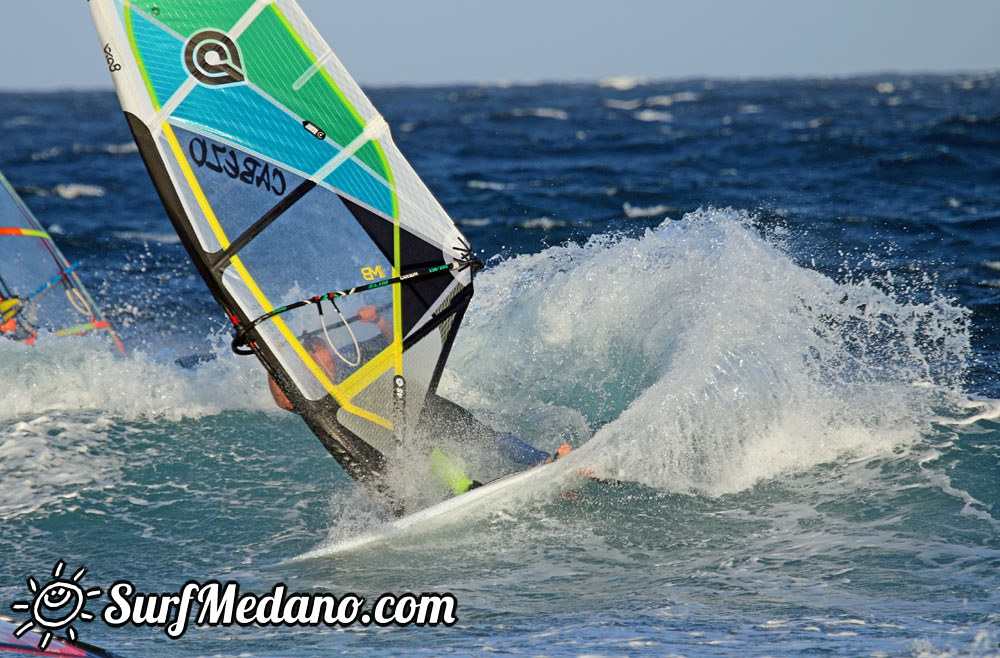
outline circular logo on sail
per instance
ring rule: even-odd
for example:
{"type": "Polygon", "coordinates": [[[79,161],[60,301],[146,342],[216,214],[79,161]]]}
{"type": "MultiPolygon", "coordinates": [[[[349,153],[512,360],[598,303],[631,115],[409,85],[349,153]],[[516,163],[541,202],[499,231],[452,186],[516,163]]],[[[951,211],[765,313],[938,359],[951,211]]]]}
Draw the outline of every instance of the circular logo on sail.
{"type": "Polygon", "coordinates": [[[225,33],[211,29],[197,32],[188,40],[184,53],[185,64],[189,72],[201,83],[214,86],[239,83],[245,80],[241,59],[238,47],[225,33]]]}

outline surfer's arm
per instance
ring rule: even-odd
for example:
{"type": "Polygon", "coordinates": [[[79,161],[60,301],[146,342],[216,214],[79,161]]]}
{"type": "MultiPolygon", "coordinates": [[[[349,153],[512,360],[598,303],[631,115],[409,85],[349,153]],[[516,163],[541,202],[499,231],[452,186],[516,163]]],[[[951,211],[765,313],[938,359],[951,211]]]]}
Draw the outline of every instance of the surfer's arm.
{"type": "Polygon", "coordinates": [[[268,378],[268,383],[270,391],[277,405],[281,408],[290,411],[294,411],[294,407],[288,398],[278,385],[274,378],[269,375],[268,378]]]}
{"type": "Polygon", "coordinates": [[[517,463],[528,465],[534,465],[543,463],[551,459],[551,455],[545,451],[539,450],[521,440],[512,434],[506,433],[498,437],[495,444],[499,452],[508,459],[517,463]]]}
{"type": "Polygon", "coordinates": [[[496,444],[500,453],[507,458],[520,464],[533,465],[550,462],[571,452],[572,448],[567,444],[560,445],[555,455],[537,449],[521,440],[512,434],[506,433],[497,438],[496,444]]]}
{"type": "Polygon", "coordinates": [[[501,433],[483,424],[462,406],[430,392],[427,397],[426,404],[427,416],[424,420],[432,426],[459,428],[466,438],[475,443],[483,450],[495,449],[500,455],[516,463],[527,465],[540,464],[565,455],[572,449],[566,444],[560,446],[555,456],[547,452],[537,449],[510,433],[501,433]]]}
{"type": "Polygon", "coordinates": [[[369,304],[362,307],[356,315],[363,322],[370,323],[374,323],[383,335],[391,341],[393,337],[393,328],[390,319],[385,317],[380,314],[374,305],[369,304]]]}

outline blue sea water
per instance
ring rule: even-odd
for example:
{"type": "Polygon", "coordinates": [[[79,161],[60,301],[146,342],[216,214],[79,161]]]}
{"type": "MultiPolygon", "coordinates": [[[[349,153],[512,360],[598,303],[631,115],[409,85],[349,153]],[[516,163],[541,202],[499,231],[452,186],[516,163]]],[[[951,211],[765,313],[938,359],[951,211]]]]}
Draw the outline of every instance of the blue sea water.
{"type": "Polygon", "coordinates": [[[488,264],[441,385],[443,393],[547,450],[566,439],[578,447],[564,468],[584,465],[624,483],[616,488],[587,483],[569,500],[551,489],[496,503],[457,524],[349,554],[292,561],[308,551],[374,526],[372,508],[298,418],[275,408],[255,360],[227,353],[227,322],[188,261],[145,172],[113,92],[0,93],[0,167],[56,239],[122,336],[129,355],[121,359],[97,340],[42,340],[34,349],[0,340],[0,614],[28,596],[27,577],[46,581],[56,560],[87,568],[84,584],[103,587],[126,578],[141,592],[177,592],[186,581],[232,580],[261,593],[280,582],[301,593],[451,592],[459,602],[453,627],[195,628],[173,641],[159,628],[76,623],[81,638],[128,656],[275,656],[440,654],[764,656],[1000,656],[1000,165],[1000,76],[995,73],[808,80],[640,82],[370,89],[398,144],[488,264]],[[191,368],[175,359],[210,351],[218,357],[191,368]]]}

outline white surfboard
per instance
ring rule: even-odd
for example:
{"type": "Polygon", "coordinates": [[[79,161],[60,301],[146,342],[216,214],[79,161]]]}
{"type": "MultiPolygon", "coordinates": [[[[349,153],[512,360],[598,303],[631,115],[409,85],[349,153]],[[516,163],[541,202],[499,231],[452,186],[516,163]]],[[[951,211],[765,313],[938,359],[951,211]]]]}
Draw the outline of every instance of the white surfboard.
{"type": "Polygon", "coordinates": [[[353,552],[361,548],[416,532],[429,530],[453,523],[469,512],[480,509],[491,501],[525,492],[537,491],[532,485],[562,480],[569,486],[584,476],[574,471],[569,472],[553,463],[539,465],[493,481],[464,493],[385,524],[369,532],[353,537],[323,545],[298,557],[296,561],[353,552]]]}

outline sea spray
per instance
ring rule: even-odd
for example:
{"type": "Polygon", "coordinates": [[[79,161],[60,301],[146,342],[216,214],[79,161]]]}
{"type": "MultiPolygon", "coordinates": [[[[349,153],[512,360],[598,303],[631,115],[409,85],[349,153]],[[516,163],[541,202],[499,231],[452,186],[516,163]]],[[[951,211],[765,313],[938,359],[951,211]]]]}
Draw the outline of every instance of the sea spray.
{"type": "Polygon", "coordinates": [[[498,263],[479,277],[476,300],[450,362],[455,378],[450,392],[531,437],[531,427],[519,422],[518,409],[543,403],[574,410],[586,417],[595,436],[584,448],[592,464],[605,474],[669,490],[720,493],[739,491],[785,472],[803,470],[846,454],[877,455],[918,439],[945,391],[959,388],[970,353],[966,311],[944,296],[932,294],[917,302],[871,278],[837,281],[798,263],[782,240],[764,236],[747,212],[707,209],[665,222],[637,237],[598,234],[582,245],[569,243],[498,263]]]}
{"type": "Polygon", "coordinates": [[[62,339],[43,334],[34,348],[12,341],[0,341],[0,372],[6,391],[0,414],[0,421],[30,418],[42,412],[89,409],[124,418],[163,417],[175,419],[213,415],[227,409],[278,411],[268,392],[266,374],[255,359],[241,358],[221,349],[216,350],[213,358],[194,368],[182,368],[168,355],[149,355],[136,350],[124,357],[111,352],[103,341],[89,337],[62,339]]]}

